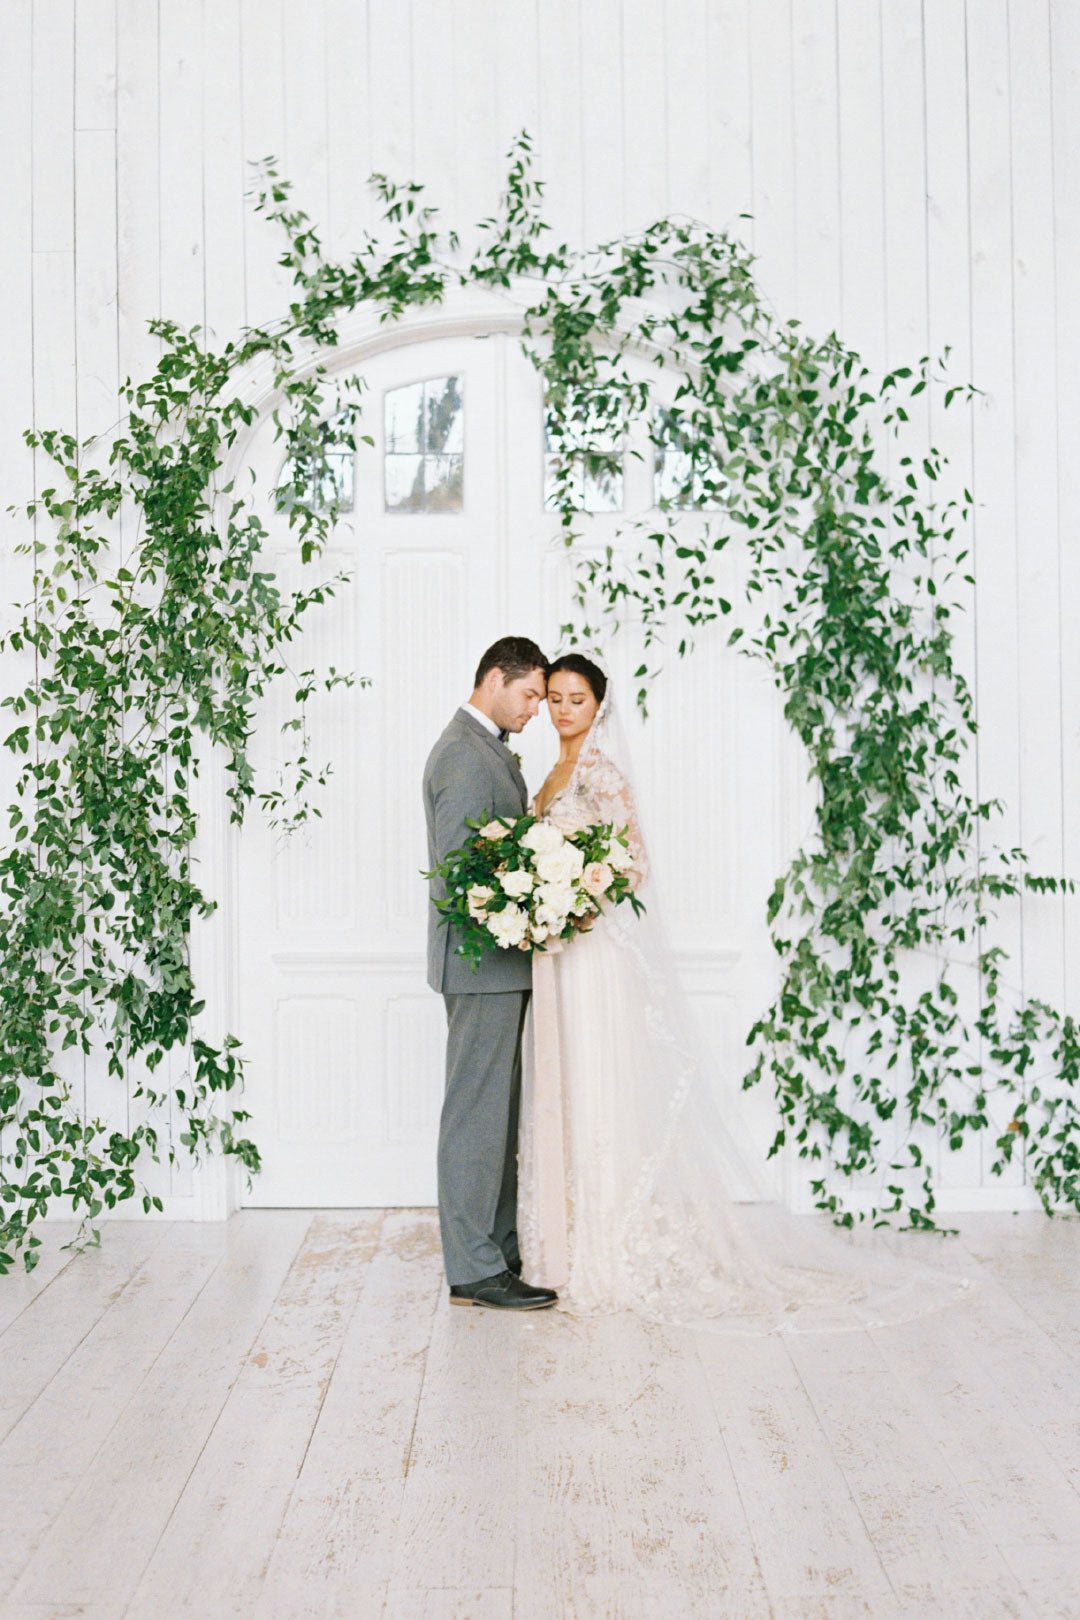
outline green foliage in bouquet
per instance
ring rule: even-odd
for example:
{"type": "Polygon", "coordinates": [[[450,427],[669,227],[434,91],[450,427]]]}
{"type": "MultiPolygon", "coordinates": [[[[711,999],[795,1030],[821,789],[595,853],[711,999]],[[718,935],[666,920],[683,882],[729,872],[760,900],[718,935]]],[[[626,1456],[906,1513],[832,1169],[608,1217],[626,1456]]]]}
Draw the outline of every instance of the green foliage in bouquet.
{"type": "Polygon", "coordinates": [[[1075,1021],[1043,1001],[1006,993],[1006,955],[992,936],[996,904],[1064,886],[1030,871],[1023,852],[982,847],[1000,806],[968,791],[965,758],[975,727],[972,695],[953,659],[951,617],[971,578],[964,535],[972,499],[941,500],[942,455],[906,447],[910,400],[926,392],[967,403],[973,390],[943,383],[928,356],[877,379],[834,334],[820,340],[772,314],[738,238],[690,221],[662,219],[640,233],[581,253],[550,238],[526,135],[514,142],[501,214],[484,222],[470,258],[454,232],[441,233],[419,187],[374,176],[383,221],[342,264],[327,259],[316,231],[269,159],[254,206],[282,229],[296,294],[283,316],[216,349],[200,329],[152,322],[161,357],[149,379],[124,385],[119,430],[99,443],[45,427],[31,434],[39,494],[30,504],[32,589],[3,645],[20,664],[6,745],[21,763],[0,870],[0,1268],[35,1261],[34,1221],[59,1200],[89,1221],[139,1191],[139,1161],[159,1154],[158,1121],[173,1110],[167,1153],[216,1148],[257,1169],[242,1109],[218,1107],[243,1079],[238,1037],[203,1040],[188,947],[190,919],[213,910],[190,861],[197,820],[192,785],[202,743],[225,757],[231,818],[240,822],[257,790],[247,752],[257,706],[271,680],[295,678],[297,757],[259,802],[285,832],[304,822],[330,769],[310,762],[304,704],[315,690],[353,677],[291,668],[286,652],[304,617],[346,578],[288,593],[267,566],[256,494],[224,481],[221,466],[253,420],[243,385],[256,361],[271,368],[285,465],[276,499],[306,563],[320,552],[341,510],[335,479],[340,452],[366,444],[359,391],[331,378],[338,321],[366,303],[388,323],[467,284],[512,289],[521,306],[525,348],[544,379],[560,531],[579,562],[572,642],[632,621],[645,646],[638,697],[644,702],[662,643],[689,654],[695,634],[732,611],[716,577],[726,547],[744,548],[753,616],[730,639],[770,669],[819,791],[814,834],[778,880],[767,912],[780,965],[777,994],[748,1034],[756,1053],[745,1083],[771,1082],[782,1121],[773,1150],[788,1142],[807,1163],[818,1206],[834,1216],[934,1226],[937,1153],[986,1137],[991,1171],[1000,1175],[1018,1153],[1046,1209],[1080,1208],[1080,1039],[1075,1021]],[[636,420],[684,469],[677,490],[600,554],[584,546],[575,481],[611,470],[614,444],[636,420]],[[117,1130],[88,1115],[70,1062],[101,1048],[118,1083],[136,1073],[145,1118],[117,1130]],[[842,1185],[878,1187],[869,1206],[849,1208],[842,1185]],[[907,969],[914,958],[931,965],[930,983],[917,988],[907,969]],[[976,974],[974,997],[960,994],[958,957],[976,974]],[[886,475],[881,440],[892,435],[898,472],[886,475]],[[178,1053],[182,1074],[154,1083],[178,1053]]]}

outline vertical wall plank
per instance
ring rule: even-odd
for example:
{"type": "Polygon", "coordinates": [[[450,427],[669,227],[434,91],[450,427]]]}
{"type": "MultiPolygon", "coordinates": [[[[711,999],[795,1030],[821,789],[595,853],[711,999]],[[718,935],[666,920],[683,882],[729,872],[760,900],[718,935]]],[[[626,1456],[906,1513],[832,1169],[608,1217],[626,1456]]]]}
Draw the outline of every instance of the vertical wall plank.
{"type": "Polygon", "coordinates": [[[837,111],[838,102],[836,20],[834,0],[793,0],[792,23],[795,142],[794,176],[797,312],[811,333],[821,338],[840,327],[839,168],[837,111]]]}
{"type": "MultiPolygon", "coordinates": [[[[31,595],[32,558],[15,555],[14,546],[30,542],[32,531],[29,520],[6,507],[25,505],[34,495],[34,456],[21,437],[34,421],[32,322],[33,306],[32,206],[31,166],[24,156],[31,151],[32,113],[30,67],[33,29],[31,0],[16,0],[5,17],[7,47],[0,55],[0,148],[25,159],[11,163],[6,178],[6,228],[0,234],[0,303],[6,366],[5,386],[0,392],[0,484],[7,493],[0,512],[0,565],[3,581],[0,622],[5,633],[15,618],[15,606],[31,595]]],[[[0,665],[0,697],[6,697],[21,689],[32,676],[33,664],[29,652],[19,655],[8,648],[0,665]]],[[[0,803],[7,805],[11,800],[22,762],[6,748],[0,751],[0,803]]],[[[0,724],[0,739],[12,729],[10,724],[0,724]]],[[[0,1132],[0,1152],[11,1147],[0,1132]]]]}
{"type": "Polygon", "coordinates": [[[321,232],[329,207],[327,147],[326,14],[325,0],[307,0],[303,6],[287,5],[282,14],[285,132],[283,151],[286,174],[295,178],[298,204],[307,211],[321,232]]]}
{"type": "MultiPolygon", "coordinates": [[[[463,233],[475,222],[462,211],[459,188],[457,51],[453,47],[448,14],[437,0],[413,0],[415,25],[412,46],[412,81],[414,165],[415,176],[426,188],[428,200],[440,210],[439,219],[443,226],[463,233]]],[[[466,59],[461,68],[471,83],[472,64],[466,59]]],[[[482,212],[493,212],[494,198],[482,212]]]]}
{"type": "Polygon", "coordinates": [[[118,371],[115,148],[117,138],[112,127],[76,131],[75,203],[78,250],[75,263],[77,408],[80,437],[103,433],[110,429],[117,419],[118,371]]]}
{"type": "MultiPolygon", "coordinates": [[[[0,234],[0,309],[4,310],[6,382],[0,393],[0,476],[8,493],[0,517],[0,554],[5,572],[5,599],[22,598],[31,571],[29,561],[14,557],[11,547],[30,538],[26,520],[8,514],[7,505],[28,501],[33,493],[33,455],[22,440],[23,431],[31,426],[34,419],[32,325],[32,251],[33,201],[30,162],[11,162],[6,178],[6,226],[0,234]]],[[[0,149],[20,156],[31,151],[32,111],[30,63],[33,25],[31,0],[17,0],[6,16],[7,49],[0,56],[0,149]]],[[[12,689],[6,669],[0,681],[5,694],[12,689]]],[[[11,780],[7,769],[0,780],[11,780]]],[[[4,626],[9,622],[5,607],[4,626]]]]}
{"type": "Polygon", "coordinates": [[[116,90],[117,0],[76,0],[74,37],[75,82],[74,123],[76,130],[110,130],[116,127],[116,90]]]}
{"type": "Polygon", "coordinates": [[[844,338],[877,372],[886,370],[886,231],[882,144],[881,69],[881,20],[876,6],[865,5],[862,0],[839,0],[837,43],[839,61],[840,185],[840,318],[844,338]]]}
{"type": "Polygon", "coordinates": [[[759,272],[763,290],[783,320],[795,314],[796,280],[792,35],[788,0],[759,0],[750,8],[750,49],[753,186],[751,245],[760,259],[759,272]]]}
{"type": "Polygon", "coordinates": [[[140,379],[152,369],[159,352],[158,340],[147,333],[147,321],[160,314],[160,189],[158,151],[159,98],[158,43],[158,10],[140,0],[118,0],[117,27],[117,233],[119,376],[140,379]]]}
{"type": "Polygon", "coordinates": [[[242,145],[241,100],[240,0],[214,0],[203,12],[204,95],[203,100],[203,195],[205,275],[205,319],[214,343],[220,345],[236,336],[244,321],[243,269],[245,212],[249,206],[244,196],[248,184],[247,157],[242,145]]]}
{"type": "MultiPolygon", "coordinates": [[[[1013,259],[1007,8],[1004,0],[992,0],[967,16],[969,145],[972,153],[971,213],[972,379],[986,394],[974,411],[973,474],[977,634],[978,770],[981,797],[1002,799],[1006,810],[987,827],[985,844],[1007,849],[1019,843],[1021,788],[1019,772],[1019,653],[1016,610],[1015,488],[1013,406],[1015,384],[1012,277],[1013,259]]],[[[995,937],[1010,953],[1008,982],[1022,983],[1023,965],[1018,906],[1003,906],[995,937]]],[[[1016,1166],[1007,1183],[1014,1186],[1022,1174],[1016,1166]]],[[[1003,1128],[1008,1116],[996,1111],[996,1120],[1003,1128]]]]}
{"type": "MultiPolygon", "coordinates": [[[[84,443],[93,436],[96,442],[85,452],[87,465],[104,470],[118,417],[118,371],[115,83],[114,31],[107,28],[108,53],[103,52],[97,71],[112,93],[111,125],[75,129],[75,208],[76,250],[74,262],[76,415],[79,437],[84,443]]],[[[127,1098],[124,1084],[108,1074],[104,1053],[97,1049],[84,1057],[86,1109],[90,1117],[108,1121],[114,1129],[127,1128],[127,1098]]],[[[96,117],[103,118],[109,105],[105,94],[96,97],[96,117]]]]}
{"type": "Polygon", "coordinates": [[[634,233],[668,213],[668,140],[666,79],[667,21],[677,28],[677,18],[666,18],[666,8],[652,0],[622,0],[622,142],[624,158],[624,228],[634,233]]]}
{"type": "Polygon", "coordinates": [[[889,0],[882,5],[883,167],[888,364],[909,363],[925,353],[926,331],[925,159],[921,0],[889,0]]]}
{"type": "Polygon", "coordinates": [[[666,209],[675,214],[686,214],[718,227],[726,222],[713,217],[710,190],[711,98],[710,85],[709,26],[712,8],[706,0],[668,0],[664,10],[664,99],[665,107],[666,209]]]}
{"type": "Polygon", "coordinates": [[[497,122],[499,137],[500,185],[504,178],[504,154],[510,142],[522,129],[527,130],[535,143],[539,136],[540,110],[539,35],[547,26],[546,8],[542,19],[539,13],[539,0],[524,0],[520,5],[498,7],[495,17],[497,122]]]}
{"type": "Polygon", "coordinates": [[[357,248],[374,210],[367,182],[372,169],[370,124],[368,22],[367,0],[326,0],[327,70],[328,210],[326,245],[333,257],[345,257],[357,248]]]}
{"type": "MultiPolygon", "coordinates": [[[[255,185],[255,170],[249,166],[271,156],[284,163],[284,71],[282,57],[282,0],[241,0],[241,66],[242,144],[247,188],[255,185]]],[[[245,306],[247,324],[257,325],[280,314],[288,302],[289,277],[276,262],[282,249],[279,233],[248,206],[245,210],[244,226],[245,306]]]]}
{"type": "Polygon", "coordinates": [[[159,0],[160,143],[160,179],[162,204],[160,219],[161,260],[160,265],[162,316],[188,326],[205,324],[202,113],[204,89],[201,29],[192,28],[190,7],[181,0],[159,0]]]}
{"type": "Polygon", "coordinates": [[[73,45],[74,15],[71,0],[46,0],[33,8],[32,125],[34,293],[34,382],[36,419],[39,424],[69,428],[75,425],[74,282],[74,156],[73,133],[74,58],[73,45]]]}
{"type": "Polygon", "coordinates": [[[543,25],[538,32],[538,170],[546,185],[545,212],[555,241],[581,244],[584,240],[583,124],[581,114],[583,82],[577,0],[543,0],[543,25]]]}
{"type": "MultiPolygon", "coordinates": [[[[970,333],[970,242],[968,228],[968,137],[966,111],[966,50],[963,0],[945,0],[925,12],[924,58],[926,107],[928,350],[935,364],[947,346],[952,349],[947,374],[951,383],[966,383],[972,376],[970,333]]],[[[963,490],[971,487],[971,416],[958,400],[946,411],[940,387],[929,391],[928,411],[931,442],[949,458],[941,499],[962,498],[963,490]]],[[[953,615],[954,657],[967,682],[974,684],[976,664],[975,598],[971,588],[957,584],[963,610],[953,615]]],[[[977,1141],[968,1141],[956,1152],[941,1150],[942,1187],[978,1187],[981,1173],[981,1147],[977,1141]]],[[[971,1029],[977,1010],[977,981],[973,972],[960,977],[961,1010],[971,1029]]],[[[960,770],[965,791],[978,797],[977,756],[973,744],[960,770]]],[[[977,1036],[973,1035],[972,1058],[981,1055],[977,1036]]],[[[974,536],[967,530],[961,543],[970,548],[974,536]]],[[[970,574],[971,554],[963,565],[970,574]]]]}
{"type": "Polygon", "coordinates": [[[625,154],[623,140],[623,36],[620,0],[590,0],[579,9],[582,92],[577,109],[581,121],[585,240],[590,244],[621,235],[626,227],[625,198],[625,154]]]}
{"type": "Polygon", "coordinates": [[[459,168],[457,189],[461,232],[464,236],[481,219],[495,213],[504,173],[503,157],[511,131],[499,129],[499,95],[497,45],[497,15],[503,8],[498,0],[471,0],[470,6],[453,8],[453,50],[456,116],[455,137],[459,168]]]}
{"type": "Polygon", "coordinates": [[[74,63],[74,0],[37,0],[33,8],[32,77],[33,246],[36,253],[73,250],[74,243],[74,160],[73,137],[74,63]]]}
{"type": "Polygon", "coordinates": [[[79,430],[82,437],[107,429],[115,421],[118,378],[117,334],[116,89],[116,0],[77,0],[75,15],[75,117],[76,365],[79,430]]]}
{"type": "MultiPolygon", "coordinates": [[[[1080,254],[1080,12],[1066,0],[1050,0],[1050,41],[1054,203],[1056,304],[1054,344],[1057,355],[1055,411],[1058,452],[1057,487],[1059,557],[1058,612],[1061,635],[1063,867],[1068,876],[1080,875],[1080,637],[1074,633],[1075,606],[1080,600],[1080,548],[1077,544],[1076,515],[1080,510],[1080,458],[1072,453],[1076,424],[1080,422],[1080,302],[1066,291],[1072,287],[1080,254]]],[[[1080,896],[1071,896],[1065,904],[1064,974],[1067,994],[1074,1009],[1080,1002],[1080,896]]]]}
{"type": "MultiPolygon", "coordinates": [[[[412,0],[368,0],[369,33],[368,38],[368,76],[367,91],[370,108],[372,168],[396,181],[414,178],[412,63],[413,43],[412,0]]],[[[449,19],[444,15],[440,32],[445,46],[449,45],[449,19]]]]}
{"type": "Polygon", "coordinates": [[[838,117],[840,132],[839,182],[841,222],[840,248],[841,332],[845,342],[859,351],[872,369],[880,373],[887,369],[885,295],[885,250],[881,52],[881,34],[879,10],[861,0],[838,0],[838,117]]]}
{"type": "MultiPolygon", "coordinates": [[[[1020,709],[1020,835],[1037,871],[1060,872],[1063,853],[1057,459],[1057,447],[1047,419],[1046,396],[1057,396],[1057,368],[1053,222],[1053,162],[1049,27],[1047,9],[1009,0],[1010,144],[1012,177],[1015,430],[1015,529],[1020,709]]],[[[1025,987],[1059,1004],[1063,991],[1063,907],[1057,897],[1026,895],[1022,907],[1025,987]]]]}
{"type": "Polygon", "coordinates": [[[709,170],[708,177],[709,221],[719,228],[729,228],[744,241],[751,241],[752,222],[737,216],[752,211],[754,195],[752,148],[753,102],[749,8],[749,0],[733,0],[722,8],[709,4],[705,31],[698,44],[708,68],[708,110],[706,135],[709,170]]]}

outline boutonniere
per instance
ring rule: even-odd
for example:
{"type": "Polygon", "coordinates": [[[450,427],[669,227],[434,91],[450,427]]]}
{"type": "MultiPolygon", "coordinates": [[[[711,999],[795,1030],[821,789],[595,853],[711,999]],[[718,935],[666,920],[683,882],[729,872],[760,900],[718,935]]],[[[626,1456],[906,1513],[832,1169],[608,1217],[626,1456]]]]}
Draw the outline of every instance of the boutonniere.
{"type": "Polygon", "coordinates": [[[508,750],[520,774],[523,769],[521,756],[516,752],[512,750],[508,750]]]}

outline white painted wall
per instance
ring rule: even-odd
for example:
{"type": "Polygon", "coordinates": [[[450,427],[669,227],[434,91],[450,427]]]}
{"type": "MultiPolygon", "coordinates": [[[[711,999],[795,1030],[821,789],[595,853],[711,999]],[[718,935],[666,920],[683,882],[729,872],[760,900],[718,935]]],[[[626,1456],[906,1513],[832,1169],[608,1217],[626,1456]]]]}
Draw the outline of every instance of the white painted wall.
{"type": "MultiPolygon", "coordinates": [[[[145,369],[156,351],[144,324],[155,313],[209,326],[220,340],[280,310],[287,290],[276,236],[245,206],[246,161],[274,152],[334,252],[346,252],[374,215],[364,178],[373,169],[426,182],[445,219],[461,228],[492,210],[510,137],[524,124],[533,132],[555,231],[581,243],[635,228],[668,211],[743,227],[776,310],[821,331],[835,326],[877,369],[952,345],[954,372],[986,391],[976,410],[926,422],[978,504],[972,539],[979,583],[960,639],[979,702],[978,792],[1008,801],[1004,840],[1021,839],[1044,869],[1080,871],[1080,826],[1070,811],[1080,792],[1080,645],[1067,611],[1080,597],[1080,555],[1070,519],[1080,504],[1080,307],[1072,294],[1080,189],[1080,13],[1070,0],[562,0],[74,0],[5,0],[0,12],[0,149],[5,155],[0,291],[6,373],[0,396],[0,505],[30,497],[40,472],[18,435],[31,422],[97,433],[114,421],[117,380],[145,369]]],[[[1040,898],[1005,919],[1015,978],[1026,990],[1079,1001],[1080,909],[1040,898]]],[[[1024,1188],[987,1187],[977,1148],[942,1167],[954,1202],[1027,1197],[1024,1188]]],[[[161,1181],[172,1212],[220,1209],[225,1183],[179,1171],[161,1181]]],[[[799,830],[806,806],[786,755],[775,766],[777,848],[799,830]]],[[[22,525],[2,515],[4,597],[18,596],[26,571],[10,551],[22,525]]],[[[216,946],[223,996],[243,968],[236,939],[216,946]]],[[[118,1106],[91,1072],[87,1098],[101,1109],[118,1106]]]]}

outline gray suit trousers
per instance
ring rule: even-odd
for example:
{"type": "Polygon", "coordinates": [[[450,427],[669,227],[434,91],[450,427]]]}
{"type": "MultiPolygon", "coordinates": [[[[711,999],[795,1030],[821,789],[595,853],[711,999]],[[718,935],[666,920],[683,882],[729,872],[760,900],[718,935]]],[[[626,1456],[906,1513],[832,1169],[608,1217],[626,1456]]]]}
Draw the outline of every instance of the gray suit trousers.
{"type": "Polygon", "coordinates": [[[495,1275],[520,1258],[516,1229],[518,1128],[521,1078],[521,1038],[529,990],[444,994],[448,1023],[445,1096],[441,1115],[438,1150],[438,1194],[441,1236],[448,1284],[462,1284],[495,1275]]]}

